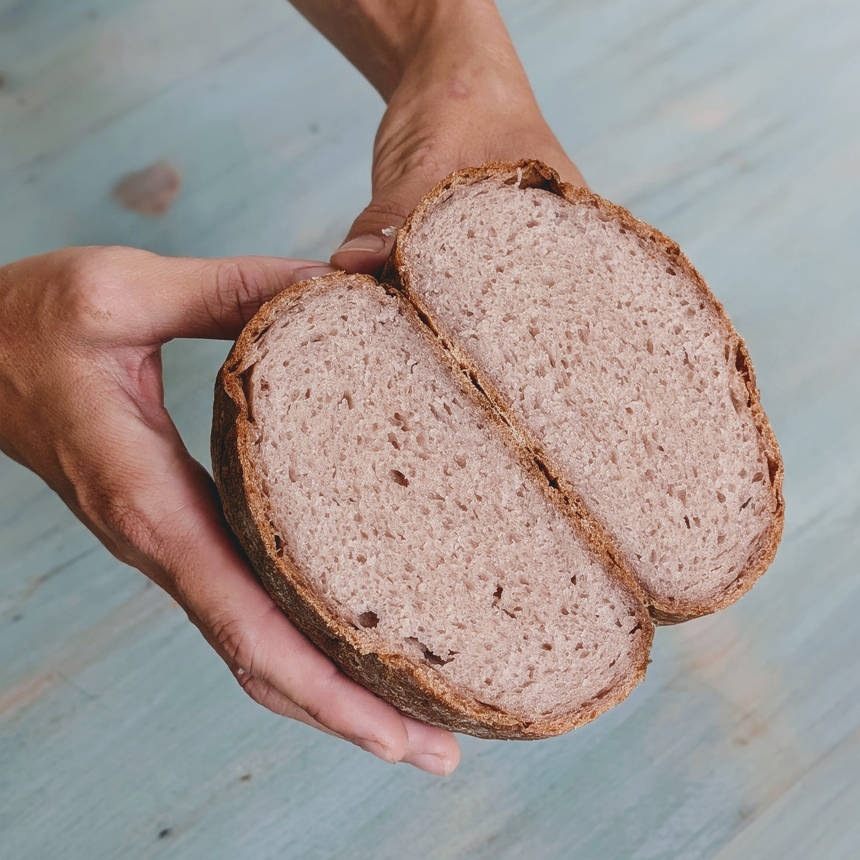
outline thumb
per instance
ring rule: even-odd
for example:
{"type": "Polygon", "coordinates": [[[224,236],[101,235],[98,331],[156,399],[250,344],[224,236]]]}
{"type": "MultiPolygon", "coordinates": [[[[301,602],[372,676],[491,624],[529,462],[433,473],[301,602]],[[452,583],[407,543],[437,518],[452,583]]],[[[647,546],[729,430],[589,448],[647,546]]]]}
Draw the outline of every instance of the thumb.
{"type": "Polygon", "coordinates": [[[178,337],[221,338],[233,339],[264,303],[297,282],[330,273],[334,270],[322,262],[287,258],[252,256],[209,259],[159,257],[147,254],[147,259],[135,260],[136,265],[125,265],[123,269],[131,283],[125,291],[133,305],[131,313],[144,324],[143,339],[162,342],[178,337]]]}
{"type": "Polygon", "coordinates": [[[437,180],[413,173],[399,179],[396,185],[375,190],[372,201],[356,219],[343,243],[331,257],[331,265],[350,273],[377,274],[386,262],[395,242],[396,230],[400,228],[419,201],[433,186],[437,180]]]}

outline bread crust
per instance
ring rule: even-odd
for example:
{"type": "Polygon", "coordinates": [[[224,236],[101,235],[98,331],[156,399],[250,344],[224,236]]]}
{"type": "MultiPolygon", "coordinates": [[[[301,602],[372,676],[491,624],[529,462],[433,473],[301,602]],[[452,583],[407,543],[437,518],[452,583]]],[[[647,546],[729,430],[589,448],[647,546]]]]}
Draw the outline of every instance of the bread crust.
{"type": "Polygon", "coordinates": [[[553,463],[552,459],[515,416],[509,414],[505,398],[482,369],[465,354],[454,337],[439,324],[432,311],[411,288],[411,274],[402,251],[410,240],[414,226],[424,220],[434,208],[449,198],[456,189],[490,179],[521,188],[542,188],[574,204],[592,207],[621,224],[627,231],[654,245],[671,259],[672,265],[685,273],[715,310],[729,333],[726,342],[748,395],[749,409],[768,464],[772,490],[773,513],[770,525],[747,567],[723,590],[723,594],[706,601],[665,601],[645,589],[648,609],[658,625],[674,624],[712,613],[731,605],[751,588],[773,561],[782,535],[784,520],[784,500],[782,491],[784,466],[776,439],[762,406],[749,353],[722,306],[677,244],[660,231],[633,216],[629,211],[584,188],[563,182],[553,169],[535,159],[524,159],[515,163],[494,163],[459,171],[447,177],[425,196],[398,232],[395,245],[382,275],[382,281],[406,296],[450,353],[514,431],[522,448],[529,451],[557,484],[575,511],[587,521],[597,540],[633,579],[633,566],[611,539],[608,531],[583,501],[577,489],[553,463]]]}
{"type": "Polygon", "coordinates": [[[402,311],[440,359],[480,415],[495,429],[551,502],[585,537],[594,552],[602,559],[608,574],[624,584],[635,600],[641,633],[633,657],[633,668],[627,677],[572,712],[546,719],[500,712],[447,682],[433,666],[395,651],[371,631],[360,629],[338,617],[337,612],[316,593],[285,546],[278,545],[266,500],[254,479],[253,455],[254,435],[253,420],[242,377],[253,365],[253,346],[284,308],[311,290],[325,289],[349,276],[357,288],[381,290],[374,278],[336,274],[293,285],[263,307],[242,332],[221,370],[216,383],[211,446],[214,476],[227,520],[271,596],[300,630],[348,675],[408,715],[429,724],[479,737],[503,739],[539,739],[564,733],[592,720],[624,699],[644,677],[653,636],[653,624],[645,606],[645,595],[628,570],[614,561],[610,548],[587,516],[580,522],[575,509],[565,502],[537,466],[530,451],[523,448],[515,432],[486,399],[477,396],[477,389],[400,292],[392,293],[402,311]]]}

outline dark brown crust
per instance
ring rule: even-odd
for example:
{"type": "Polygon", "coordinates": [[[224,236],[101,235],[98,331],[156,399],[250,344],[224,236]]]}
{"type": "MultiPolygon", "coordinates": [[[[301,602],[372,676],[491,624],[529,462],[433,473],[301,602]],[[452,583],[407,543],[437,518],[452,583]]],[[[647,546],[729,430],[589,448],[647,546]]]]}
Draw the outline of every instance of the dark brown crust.
{"type": "Polygon", "coordinates": [[[773,513],[770,527],[750,563],[721,594],[708,601],[665,602],[649,592],[646,599],[653,619],[659,624],[673,624],[715,612],[728,606],[749,590],[774,559],[783,530],[784,502],[782,491],[784,468],[777,442],[761,404],[751,361],[745,346],[719,302],[675,242],[656,229],[632,216],[627,210],[600,197],[587,189],[562,182],[555,171],[538,161],[525,159],[514,164],[496,163],[459,171],[446,178],[424,197],[398,233],[397,240],[382,277],[384,281],[404,294],[417,309],[461,367],[470,375],[496,409],[513,428],[522,446],[530,451],[557,483],[575,510],[591,523],[590,530],[598,532],[597,540],[633,576],[631,567],[581,499],[575,485],[564,476],[563,471],[553,466],[552,459],[509,412],[506,399],[482,370],[460,348],[454,336],[439,325],[432,312],[411,290],[410,273],[401,251],[409,239],[413,226],[426,218],[433,208],[451,196],[456,188],[491,179],[522,188],[542,188],[572,203],[597,208],[601,214],[618,222],[628,231],[653,244],[690,278],[716,310],[728,333],[727,340],[743,383],[749,394],[749,408],[768,463],[773,493],[773,513]]]}
{"type": "Polygon", "coordinates": [[[276,542],[265,499],[253,476],[253,426],[241,376],[249,369],[253,345],[283,309],[308,289],[324,289],[349,277],[357,287],[380,289],[372,277],[335,275],[293,286],[264,306],[245,328],[221,370],[216,384],[212,442],[213,471],[227,519],[272,597],[304,634],[354,679],[407,714],[432,725],[487,738],[534,739],[560,734],[588,722],[624,699],[645,674],[654,629],[643,602],[645,596],[628,573],[615,564],[587,522],[581,522],[537,468],[528,452],[523,451],[510,427],[486,403],[418,317],[413,307],[397,293],[401,309],[444,363],[478,411],[495,427],[554,505],[585,534],[594,550],[603,560],[608,573],[624,582],[639,606],[637,621],[642,627],[629,676],[574,712],[551,718],[536,719],[504,713],[483,704],[447,683],[430,664],[418,662],[385,647],[378,637],[343,621],[307,582],[296,564],[276,542]]]}

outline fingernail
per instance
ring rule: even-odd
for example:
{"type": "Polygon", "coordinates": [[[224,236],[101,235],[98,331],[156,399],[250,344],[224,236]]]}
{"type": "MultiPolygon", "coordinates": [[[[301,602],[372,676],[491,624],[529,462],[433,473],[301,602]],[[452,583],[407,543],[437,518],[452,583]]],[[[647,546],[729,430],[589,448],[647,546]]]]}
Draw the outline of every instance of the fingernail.
{"type": "Polygon", "coordinates": [[[431,754],[409,754],[404,761],[426,772],[439,776],[448,776],[452,773],[453,769],[452,765],[449,759],[439,756],[431,754]]]}
{"type": "Polygon", "coordinates": [[[298,269],[294,273],[294,277],[297,282],[324,276],[331,274],[337,270],[330,266],[320,265],[298,269]]]}
{"type": "Polygon", "coordinates": [[[372,235],[368,234],[354,238],[342,244],[334,253],[337,254],[344,252],[353,252],[376,253],[382,252],[386,246],[386,241],[381,235],[372,235]]]}

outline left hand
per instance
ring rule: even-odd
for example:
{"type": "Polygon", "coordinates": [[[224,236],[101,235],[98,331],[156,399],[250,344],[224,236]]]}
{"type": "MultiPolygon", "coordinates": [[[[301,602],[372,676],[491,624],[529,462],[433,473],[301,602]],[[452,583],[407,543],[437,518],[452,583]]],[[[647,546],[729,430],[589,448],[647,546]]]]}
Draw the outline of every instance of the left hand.
{"type": "Polygon", "coordinates": [[[330,268],[314,261],[251,257],[204,260],[160,257],[134,248],[67,248],[0,267],[0,450],[39,475],[117,558],[139,569],[175,599],[252,698],[269,710],[346,739],[388,762],[403,761],[437,774],[451,773],[460,758],[457,743],[450,733],[412,720],[347,677],[290,622],[257,579],[225,523],[215,488],[205,469],[191,457],[165,407],[161,367],[161,346],[175,337],[235,338],[262,304],[296,281],[328,273],[330,268]]]}

